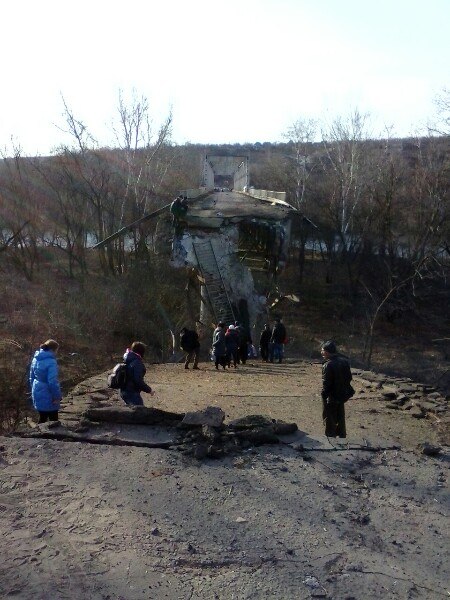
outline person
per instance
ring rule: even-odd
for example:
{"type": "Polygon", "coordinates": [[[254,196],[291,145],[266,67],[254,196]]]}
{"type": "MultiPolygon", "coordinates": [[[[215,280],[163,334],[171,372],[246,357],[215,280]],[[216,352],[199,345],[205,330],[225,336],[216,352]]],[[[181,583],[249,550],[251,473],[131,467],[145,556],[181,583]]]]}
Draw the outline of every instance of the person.
{"type": "Polygon", "coordinates": [[[230,324],[225,334],[225,340],[227,356],[227,364],[230,369],[231,364],[231,360],[233,360],[233,365],[236,369],[239,359],[238,355],[239,345],[239,334],[234,325],[230,324]]]}
{"type": "Polygon", "coordinates": [[[260,336],[259,346],[261,358],[264,362],[268,362],[269,358],[269,345],[272,333],[269,324],[266,323],[262,332],[260,336]]]}
{"type": "Polygon", "coordinates": [[[218,369],[220,363],[224,370],[226,369],[226,353],[225,330],[225,324],[220,321],[214,331],[212,344],[214,361],[215,363],[215,368],[218,369]]]}
{"type": "Polygon", "coordinates": [[[270,351],[269,360],[273,363],[275,358],[277,358],[279,363],[282,363],[284,352],[284,345],[286,341],[286,329],[281,319],[276,317],[270,340],[270,345],[269,347],[270,351]]]}
{"type": "Polygon", "coordinates": [[[345,409],[344,404],[353,393],[353,389],[350,384],[352,377],[349,361],[343,356],[338,353],[335,342],[330,340],[323,343],[321,347],[321,353],[325,361],[322,367],[322,388],[321,395],[323,403],[323,419],[325,427],[325,435],[328,437],[335,437],[346,438],[345,409]]]}
{"type": "Polygon", "coordinates": [[[180,221],[183,220],[189,208],[186,199],[183,195],[179,195],[170,205],[170,211],[172,215],[172,224],[177,231],[180,227],[180,221]]]}
{"type": "Polygon", "coordinates": [[[189,365],[191,360],[193,360],[193,369],[199,369],[198,364],[199,359],[200,345],[198,333],[194,330],[190,330],[185,327],[181,329],[180,336],[180,346],[183,351],[186,352],[185,363],[184,365],[185,369],[189,369],[189,365]]]}
{"type": "Polygon", "coordinates": [[[40,349],[35,352],[30,369],[29,376],[33,405],[39,414],[39,423],[45,423],[47,420],[57,422],[62,397],[58,375],[58,367],[56,357],[59,345],[54,339],[49,339],[40,345],[40,349]]]}
{"type": "Polygon", "coordinates": [[[146,370],[143,359],[146,349],[146,345],[141,342],[135,341],[126,351],[123,357],[124,361],[127,366],[127,374],[125,387],[120,390],[120,395],[126,404],[132,406],[143,406],[144,403],[140,392],[146,392],[153,396],[154,392],[150,386],[144,381],[146,370]]]}
{"type": "Polygon", "coordinates": [[[252,344],[252,342],[249,328],[240,323],[241,322],[235,321],[235,327],[238,332],[239,336],[239,348],[238,352],[239,360],[242,364],[246,364],[248,356],[249,350],[249,344],[252,344]]]}

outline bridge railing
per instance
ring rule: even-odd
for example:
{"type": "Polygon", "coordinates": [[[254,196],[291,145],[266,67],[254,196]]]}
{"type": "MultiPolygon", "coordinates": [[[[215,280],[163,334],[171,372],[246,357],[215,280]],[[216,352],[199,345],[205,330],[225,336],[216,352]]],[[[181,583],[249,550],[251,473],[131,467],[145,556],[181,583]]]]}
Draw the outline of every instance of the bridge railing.
{"type": "Polygon", "coordinates": [[[245,192],[254,197],[259,199],[274,200],[278,200],[286,203],[286,192],[281,192],[265,190],[257,189],[251,187],[245,192]]]}

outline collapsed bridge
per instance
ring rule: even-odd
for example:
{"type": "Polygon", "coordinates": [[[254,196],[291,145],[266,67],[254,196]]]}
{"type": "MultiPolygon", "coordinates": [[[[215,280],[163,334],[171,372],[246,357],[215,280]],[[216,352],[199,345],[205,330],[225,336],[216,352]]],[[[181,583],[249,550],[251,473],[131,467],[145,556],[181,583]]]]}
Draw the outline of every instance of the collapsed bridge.
{"type": "Polygon", "coordinates": [[[251,328],[267,314],[266,299],[267,293],[276,283],[277,277],[287,264],[293,219],[305,219],[295,208],[286,202],[286,193],[256,189],[249,185],[249,171],[248,158],[240,156],[204,156],[201,172],[201,184],[199,188],[182,190],[175,201],[125,227],[94,247],[98,248],[170,208],[173,220],[173,235],[171,263],[173,267],[192,267],[200,282],[201,300],[199,322],[206,326],[219,321],[229,323],[240,320],[246,328],[251,328]],[[262,272],[265,283],[262,289],[257,289],[253,275],[262,272]]]}

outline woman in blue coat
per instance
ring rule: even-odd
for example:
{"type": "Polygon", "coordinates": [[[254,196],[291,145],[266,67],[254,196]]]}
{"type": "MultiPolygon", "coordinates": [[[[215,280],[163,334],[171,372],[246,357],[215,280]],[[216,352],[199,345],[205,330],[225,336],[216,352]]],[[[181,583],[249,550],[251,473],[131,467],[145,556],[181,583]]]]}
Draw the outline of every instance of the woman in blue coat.
{"type": "Polygon", "coordinates": [[[56,355],[59,345],[55,340],[49,339],[41,345],[39,350],[36,351],[32,360],[29,376],[33,405],[35,409],[39,412],[39,423],[43,423],[48,420],[53,421],[57,421],[61,400],[61,391],[58,376],[58,367],[56,359],[56,355]]]}
{"type": "Polygon", "coordinates": [[[144,378],[146,369],[142,359],[146,349],[146,345],[141,342],[133,342],[130,348],[127,349],[123,357],[127,367],[126,383],[124,388],[120,390],[120,395],[126,404],[137,406],[143,406],[143,400],[140,392],[146,392],[153,396],[154,394],[150,386],[145,383],[144,378]]]}

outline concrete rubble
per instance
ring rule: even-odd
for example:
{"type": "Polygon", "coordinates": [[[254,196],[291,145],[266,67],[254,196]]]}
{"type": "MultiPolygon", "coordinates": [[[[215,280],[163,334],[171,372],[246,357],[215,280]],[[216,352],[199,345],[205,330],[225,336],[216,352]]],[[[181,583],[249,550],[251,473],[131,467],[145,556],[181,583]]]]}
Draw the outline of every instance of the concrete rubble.
{"type": "MultiPolygon", "coordinates": [[[[408,378],[390,377],[386,375],[358,369],[352,369],[354,377],[363,384],[363,390],[358,394],[358,398],[365,399],[364,389],[372,396],[374,391],[378,391],[378,398],[380,402],[384,402],[387,409],[401,411],[416,419],[431,419],[437,431],[440,442],[447,445],[450,443],[450,424],[449,397],[431,385],[415,382],[408,378]]],[[[437,455],[438,451],[421,448],[422,454],[437,455]]]]}
{"type": "MultiPolygon", "coordinates": [[[[404,411],[416,419],[433,418],[438,422],[442,430],[448,433],[450,425],[449,406],[450,398],[433,386],[427,384],[417,383],[408,378],[399,378],[357,369],[352,369],[354,377],[362,383],[368,393],[378,389],[380,401],[385,402],[385,406],[390,409],[404,411]]],[[[364,390],[357,396],[364,399],[364,390]]]]}

